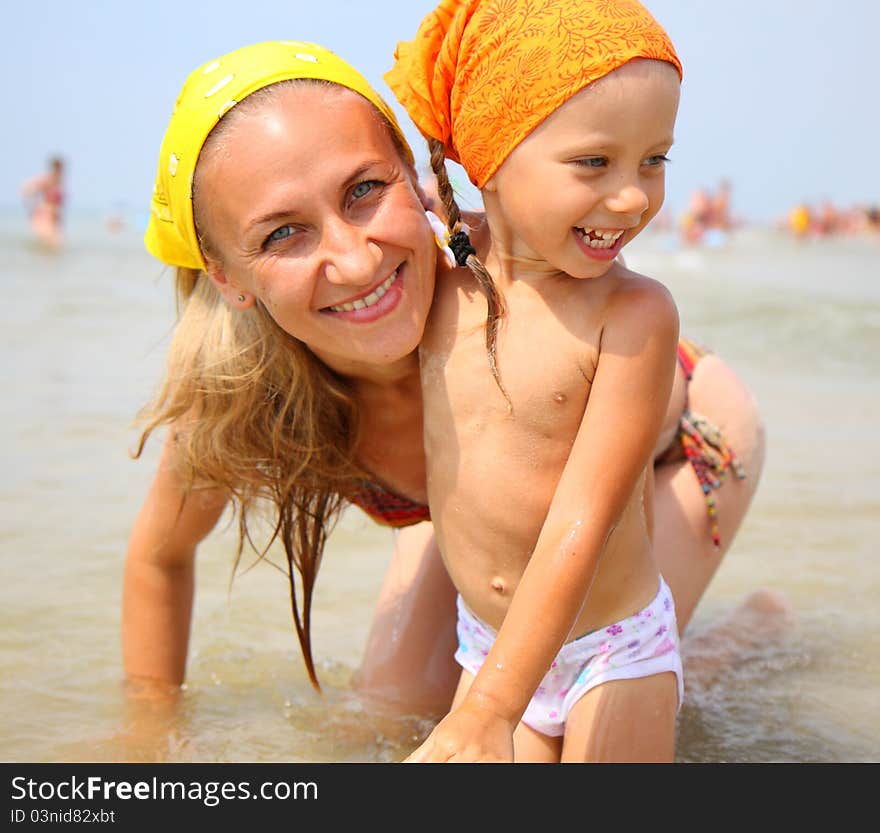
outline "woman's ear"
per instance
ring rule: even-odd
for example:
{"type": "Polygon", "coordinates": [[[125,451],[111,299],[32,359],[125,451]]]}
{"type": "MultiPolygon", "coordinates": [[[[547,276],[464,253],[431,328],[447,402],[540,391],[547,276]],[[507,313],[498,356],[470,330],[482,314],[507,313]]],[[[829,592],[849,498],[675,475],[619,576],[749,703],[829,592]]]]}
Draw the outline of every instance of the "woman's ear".
{"type": "Polygon", "coordinates": [[[240,288],[230,281],[220,264],[209,259],[207,263],[207,275],[230,306],[240,310],[247,310],[254,306],[255,299],[252,294],[240,288]]]}

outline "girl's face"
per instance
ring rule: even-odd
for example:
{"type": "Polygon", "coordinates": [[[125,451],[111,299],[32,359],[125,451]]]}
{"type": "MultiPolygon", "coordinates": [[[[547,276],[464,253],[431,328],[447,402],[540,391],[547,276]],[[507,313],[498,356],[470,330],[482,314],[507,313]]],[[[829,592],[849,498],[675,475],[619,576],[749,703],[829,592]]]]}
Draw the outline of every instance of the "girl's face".
{"type": "Polygon", "coordinates": [[[433,236],[415,187],[415,174],[397,151],[386,126],[368,102],[344,88],[310,84],[285,85],[251,111],[244,112],[200,159],[197,182],[201,230],[209,242],[208,272],[214,282],[232,305],[245,308],[258,298],[281,328],[307,345],[327,365],[344,374],[353,374],[409,356],[421,340],[433,293],[436,255],[433,236]]]}
{"type": "Polygon", "coordinates": [[[484,188],[484,199],[494,245],[501,260],[512,258],[525,269],[530,264],[545,272],[546,266],[576,278],[597,278],[606,272],[623,246],[635,237],[659,211],[665,195],[665,160],[672,143],[679,98],[679,75],[668,62],[635,59],[579,91],[515,148],[484,188]]]}

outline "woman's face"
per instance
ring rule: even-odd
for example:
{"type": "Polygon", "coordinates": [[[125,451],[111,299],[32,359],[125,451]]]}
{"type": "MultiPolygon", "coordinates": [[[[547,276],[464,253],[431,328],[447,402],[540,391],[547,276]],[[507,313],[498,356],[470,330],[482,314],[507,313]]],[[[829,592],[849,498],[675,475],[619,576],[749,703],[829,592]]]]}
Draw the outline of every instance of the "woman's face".
{"type": "Polygon", "coordinates": [[[200,229],[209,242],[208,266],[211,277],[233,306],[249,306],[257,297],[284,330],[307,345],[325,363],[343,374],[353,374],[409,356],[421,339],[432,298],[437,248],[415,187],[415,174],[397,151],[386,125],[365,99],[343,88],[308,83],[282,86],[252,110],[244,111],[229,125],[218,142],[206,149],[198,165],[197,186],[200,229]]]}

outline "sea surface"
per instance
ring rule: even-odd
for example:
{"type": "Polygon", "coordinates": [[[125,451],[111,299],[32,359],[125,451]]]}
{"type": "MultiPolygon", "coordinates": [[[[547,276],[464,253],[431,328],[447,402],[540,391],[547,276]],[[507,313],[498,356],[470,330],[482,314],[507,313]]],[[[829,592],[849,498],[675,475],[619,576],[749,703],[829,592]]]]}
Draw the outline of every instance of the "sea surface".
{"type": "MultiPolygon", "coordinates": [[[[284,575],[267,561],[233,575],[234,529],[220,528],[201,546],[187,682],[177,711],[156,713],[152,725],[134,721],[123,694],[119,629],[122,569],[128,534],[153,473],[159,443],[151,443],[141,461],[129,457],[137,437],[132,421],[159,381],[174,319],[171,275],[144,252],[138,227],[111,228],[93,217],[71,220],[64,250],[50,254],[31,243],[22,217],[0,218],[0,369],[3,479],[0,488],[0,759],[11,762],[203,761],[208,762],[388,762],[402,759],[431,727],[426,718],[370,710],[350,690],[392,542],[391,534],[352,509],[331,537],[318,585],[313,619],[314,649],[325,692],[313,691],[301,665],[284,575]]],[[[863,762],[880,760],[880,371],[880,237],[796,241],[773,229],[743,229],[705,248],[682,248],[672,235],[645,235],[627,250],[628,265],[665,282],[679,303],[683,333],[717,350],[752,387],[767,425],[768,461],[752,509],[687,633],[696,636],[726,616],[748,592],[762,585],[785,593],[795,611],[791,629],[750,649],[725,666],[711,685],[689,689],[679,716],[677,759],[681,762],[863,762]]]]}

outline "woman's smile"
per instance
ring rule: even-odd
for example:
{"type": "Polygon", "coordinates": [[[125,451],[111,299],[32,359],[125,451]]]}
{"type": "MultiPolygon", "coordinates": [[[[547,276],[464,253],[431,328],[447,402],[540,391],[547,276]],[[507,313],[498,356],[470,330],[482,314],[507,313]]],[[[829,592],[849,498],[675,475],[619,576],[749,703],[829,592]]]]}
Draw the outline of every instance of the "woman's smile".
{"type": "Polygon", "coordinates": [[[346,301],[323,308],[322,312],[334,314],[354,322],[368,322],[376,320],[392,310],[398,303],[402,295],[402,281],[398,282],[399,273],[404,269],[402,265],[396,269],[384,280],[370,290],[360,293],[346,301]]]}

